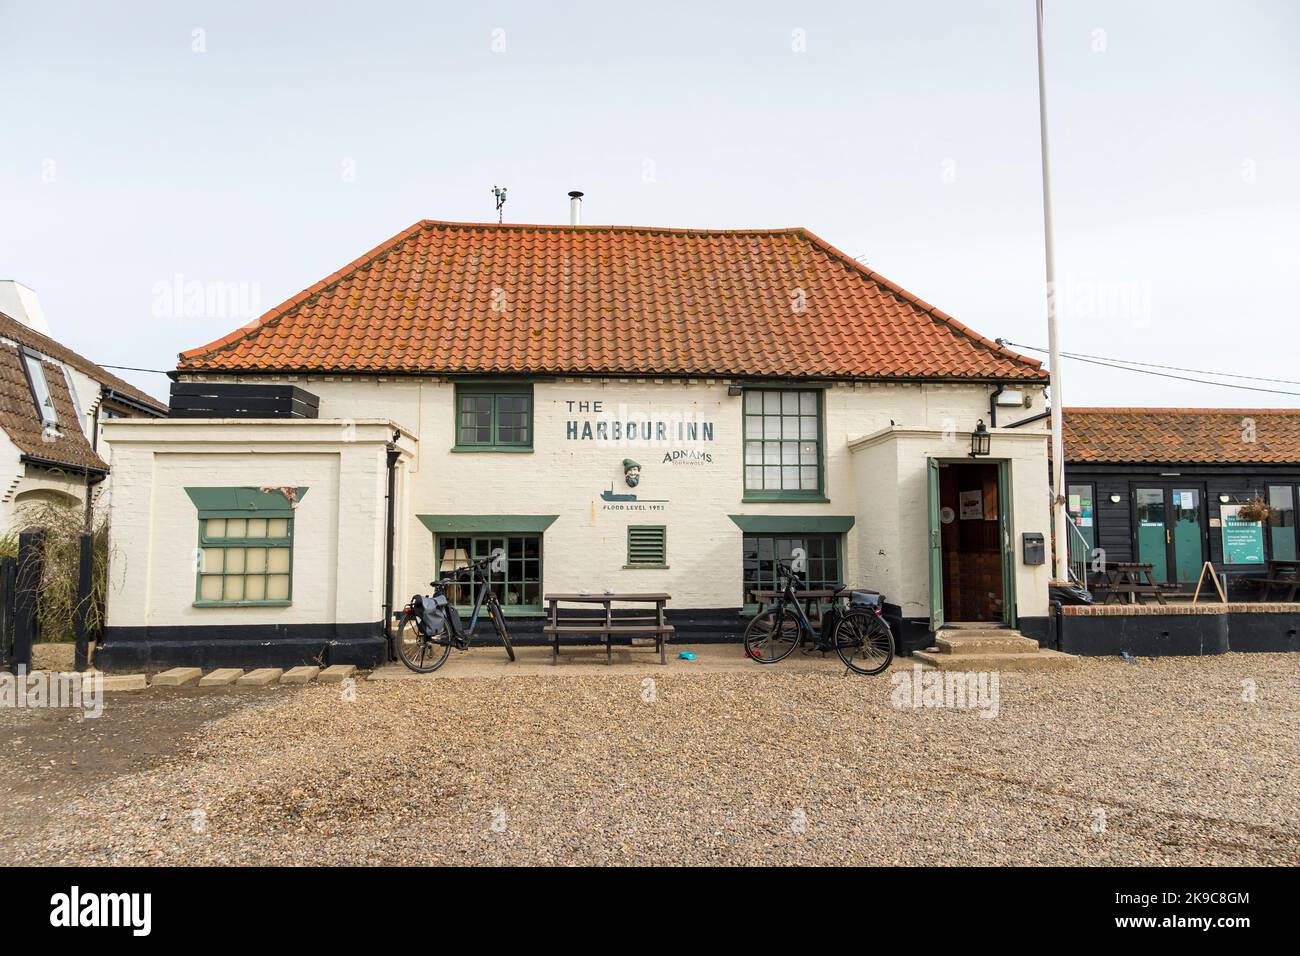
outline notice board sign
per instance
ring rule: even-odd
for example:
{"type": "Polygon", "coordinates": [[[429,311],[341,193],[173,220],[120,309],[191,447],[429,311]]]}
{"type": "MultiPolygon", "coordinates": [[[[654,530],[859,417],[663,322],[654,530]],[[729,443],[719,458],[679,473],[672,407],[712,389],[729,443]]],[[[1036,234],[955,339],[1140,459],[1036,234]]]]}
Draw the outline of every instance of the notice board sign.
{"type": "Polygon", "coordinates": [[[1224,563],[1230,565],[1262,565],[1264,561],[1263,526],[1259,521],[1245,521],[1236,517],[1241,505],[1221,505],[1222,524],[1221,528],[1224,558],[1224,563]]]}

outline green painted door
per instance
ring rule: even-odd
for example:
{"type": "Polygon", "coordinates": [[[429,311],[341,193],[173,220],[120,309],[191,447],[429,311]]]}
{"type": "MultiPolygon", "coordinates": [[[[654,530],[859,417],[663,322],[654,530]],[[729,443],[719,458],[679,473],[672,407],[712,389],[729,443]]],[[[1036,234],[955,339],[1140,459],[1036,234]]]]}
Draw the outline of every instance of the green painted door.
{"type": "Polygon", "coordinates": [[[1200,489],[1184,487],[1138,487],[1134,494],[1137,529],[1137,561],[1152,564],[1152,577],[1158,583],[1191,584],[1197,581],[1205,559],[1205,535],[1202,515],[1203,495],[1200,489]]]}
{"type": "Polygon", "coordinates": [[[935,459],[928,459],[928,543],[930,626],[932,631],[936,631],[943,626],[943,570],[941,540],[939,462],[935,459]]]}
{"type": "Polygon", "coordinates": [[[1168,582],[1168,543],[1165,506],[1165,488],[1137,488],[1135,494],[1137,545],[1137,561],[1152,565],[1153,579],[1158,582],[1168,582]]]}
{"type": "Polygon", "coordinates": [[[1203,535],[1201,520],[1201,495],[1199,489],[1185,488],[1170,489],[1169,516],[1172,524],[1171,533],[1175,576],[1170,583],[1190,584],[1195,583],[1204,564],[1203,535]]]}
{"type": "Polygon", "coordinates": [[[998,471],[999,528],[1002,540],[1003,619],[1004,623],[1012,628],[1017,626],[1015,580],[1016,565],[1015,558],[1015,545],[1012,530],[1010,464],[1008,461],[1000,461],[998,471]]]}

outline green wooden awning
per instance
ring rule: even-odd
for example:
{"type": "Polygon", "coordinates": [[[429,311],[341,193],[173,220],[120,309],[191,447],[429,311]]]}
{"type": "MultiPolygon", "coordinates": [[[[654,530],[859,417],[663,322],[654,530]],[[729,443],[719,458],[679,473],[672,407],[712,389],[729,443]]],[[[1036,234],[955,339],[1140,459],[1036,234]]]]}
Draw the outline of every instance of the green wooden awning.
{"type": "Polygon", "coordinates": [[[749,533],[776,534],[838,533],[846,532],[855,525],[855,516],[821,515],[764,515],[729,515],[730,519],[743,531],[749,533]]]}
{"type": "Polygon", "coordinates": [[[441,515],[419,514],[418,519],[434,534],[494,534],[517,533],[542,533],[557,519],[559,515],[441,515]]]}
{"type": "MultiPolygon", "coordinates": [[[[246,517],[253,514],[263,517],[292,517],[293,505],[284,491],[277,488],[266,490],[253,486],[239,487],[186,487],[185,491],[197,509],[207,517],[246,517]]],[[[308,491],[306,485],[286,489],[293,494],[294,502],[300,502],[308,491]]]]}

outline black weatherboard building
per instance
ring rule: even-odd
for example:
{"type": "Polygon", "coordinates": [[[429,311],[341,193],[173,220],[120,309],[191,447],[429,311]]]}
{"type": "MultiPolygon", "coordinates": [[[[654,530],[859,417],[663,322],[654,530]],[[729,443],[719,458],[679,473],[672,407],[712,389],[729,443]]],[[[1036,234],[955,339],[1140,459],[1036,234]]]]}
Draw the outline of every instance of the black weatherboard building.
{"type": "Polygon", "coordinates": [[[1194,588],[1206,560],[1227,579],[1230,600],[1259,600],[1263,593],[1259,581],[1269,575],[1272,561],[1295,561],[1300,554],[1295,513],[1300,489],[1300,410],[1264,409],[1069,408],[1065,412],[1064,433],[1071,554],[1076,556],[1083,546],[1102,549],[1106,563],[1139,562],[1151,565],[1154,581],[1187,590],[1194,588]],[[1260,511],[1240,510],[1251,504],[1267,513],[1259,520],[1245,520],[1260,511]]]}

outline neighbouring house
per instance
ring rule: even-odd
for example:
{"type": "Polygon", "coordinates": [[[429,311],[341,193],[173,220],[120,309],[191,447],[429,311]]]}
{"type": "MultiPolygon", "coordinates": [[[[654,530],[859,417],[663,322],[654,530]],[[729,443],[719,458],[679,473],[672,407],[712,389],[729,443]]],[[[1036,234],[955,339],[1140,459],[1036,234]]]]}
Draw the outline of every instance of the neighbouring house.
{"type": "Polygon", "coordinates": [[[1107,562],[1140,562],[1152,565],[1154,581],[1193,590],[1207,561],[1227,579],[1231,596],[1258,597],[1261,592],[1248,579],[1262,577],[1270,560],[1296,560],[1298,553],[1296,509],[1300,478],[1300,409],[1066,408],[1064,423],[1068,512],[1073,526],[1071,552],[1076,559],[1100,547],[1107,562]],[[1266,503],[1270,512],[1264,521],[1242,521],[1237,516],[1242,506],[1259,499],[1266,503]]]}
{"type": "Polygon", "coordinates": [[[753,591],[776,581],[775,559],[805,550],[811,586],[843,582],[879,590],[905,644],[925,646],[944,621],[982,622],[1042,638],[1048,623],[1046,374],[1038,362],[1007,350],[802,229],[730,230],[485,224],[420,221],[239,330],[180,356],[166,422],[113,421],[105,430],[125,480],[113,498],[114,542],[107,629],[96,660],[106,667],[331,662],[376,663],[386,658],[385,625],[406,599],[443,571],[502,547],[507,559],[499,590],[516,631],[539,631],[546,593],[558,591],[668,592],[679,639],[735,638],[753,591]]]}
{"type": "Polygon", "coordinates": [[[1066,408],[1063,423],[1071,579],[1091,587],[1097,603],[1055,603],[1054,647],[1071,654],[1187,655],[1300,650],[1300,606],[1294,595],[1297,551],[1296,498],[1300,482],[1300,410],[1275,409],[1066,408]],[[1226,602],[1215,586],[1216,577],[1222,583],[1226,602]],[[1134,595],[1134,583],[1147,593],[1134,595]]]}
{"type": "Polygon", "coordinates": [[[95,506],[105,508],[111,456],[101,437],[102,423],[113,418],[157,418],[167,415],[167,406],[51,338],[35,294],[22,284],[0,280],[0,469],[0,533],[20,530],[18,517],[23,505],[42,502],[84,506],[88,495],[95,506]]]}

